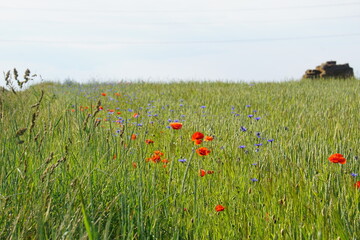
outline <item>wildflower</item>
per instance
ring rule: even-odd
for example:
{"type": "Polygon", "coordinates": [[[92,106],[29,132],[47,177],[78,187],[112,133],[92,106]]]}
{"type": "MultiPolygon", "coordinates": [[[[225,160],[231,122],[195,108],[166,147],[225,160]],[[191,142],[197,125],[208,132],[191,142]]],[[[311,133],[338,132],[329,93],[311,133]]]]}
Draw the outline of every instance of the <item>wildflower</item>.
{"type": "Polygon", "coordinates": [[[257,182],[259,180],[255,178],[251,178],[252,183],[253,182],[257,182]]]}
{"type": "Polygon", "coordinates": [[[178,130],[182,128],[182,123],[176,122],[172,122],[174,123],[170,123],[170,127],[174,128],[172,129],[178,130]]]}
{"type": "Polygon", "coordinates": [[[133,162],[132,164],[133,168],[137,168],[137,163],[133,162]]]}
{"type": "Polygon", "coordinates": [[[251,114],[247,116],[250,118],[252,118],[254,116],[251,114]]]}
{"type": "Polygon", "coordinates": [[[184,163],[188,160],[186,159],[179,159],[178,161],[182,163],[184,163]]]}
{"type": "Polygon", "coordinates": [[[196,153],[200,156],[204,156],[208,155],[211,151],[207,148],[206,147],[202,147],[198,149],[196,149],[196,153]]]}
{"type": "Polygon", "coordinates": [[[241,145],[241,146],[238,147],[241,148],[242,148],[242,149],[246,147],[245,145],[241,145]]]}
{"type": "Polygon", "coordinates": [[[248,130],[243,126],[240,127],[241,131],[246,132],[248,130]]]}
{"type": "Polygon", "coordinates": [[[199,175],[202,177],[206,175],[206,171],[204,169],[200,169],[199,171],[199,175]]]}
{"type": "Polygon", "coordinates": [[[211,170],[209,170],[205,173],[209,174],[213,174],[215,172],[211,170]]]}
{"type": "Polygon", "coordinates": [[[351,176],[356,177],[359,175],[355,173],[351,173],[351,176]]]}
{"type": "Polygon", "coordinates": [[[115,96],[120,96],[122,95],[118,93],[114,93],[115,96]]]}
{"type": "Polygon", "coordinates": [[[360,181],[358,181],[353,185],[357,188],[360,189],[360,181]]]}
{"type": "Polygon", "coordinates": [[[328,158],[331,162],[336,163],[344,164],[346,163],[346,159],[344,158],[342,154],[336,153],[337,154],[333,154],[328,158]]]}
{"type": "Polygon", "coordinates": [[[256,117],[255,120],[257,120],[257,121],[261,119],[260,117],[256,117]]]}
{"type": "Polygon", "coordinates": [[[271,143],[272,141],[273,143],[274,139],[268,139],[267,141],[271,143]]]}
{"type": "Polygon", "coordinates": [[[204,140],[205,141],[212,141],[214,138],[211,136],[206,136],[204,140]]]}
{"type": "Polygon", "coordinates": [[[135,118],[139,117],[139,114],[138,113],[134,113],[133,116],[133,118],[135,118]]]}
{"type": "MultiPolygon", "coordinates": [[[[169,160],[165,159],[161,160],[162,163],[166,163],[164,164],[171,162],[169,160]]],[[[166,166],[166,165],[165,164],[165,166],[166,166]]]]}
{"type": "Polygon", "coordinates": [[[167,159],[163,159],[162,161],[161,156],[162,156],[165,154],[163,153],[162,152],[157,150],[158,151],[154,151],[154,154],[149,158],[147,158],[147,161],[151,161],[155,163],[157,163],[161,161],[161,162],[165,163],[165,164],[169,162],[167,159]]]}
{"type": "Polygon", "coordinates": [[[206,108],[206,106],[201,106],[201,108],[206,108]]]}
{"type": "Polygon", "coordinates": [[[163,156],[165,154],[161,152],[162,151],[157,150],[155,151],[154,152],[155,155],[163,156]]]}
{"type": "Polygon", "coordinates": [[[104,93],[101,93],[102,96],[106,96],[108,94],[104,93]]]}
{"type": "Polygon", "coordinates": [[[225,209],[225,207],[221,205],[217,205],[215,208],[215,210],[218,212],[226,210],[225,209]]]}
{"type": "Polygon", "coordinates": [[[138,137],[137,136],[136,134],[132,134],[131,139],[134,140],[138,137]]]}
{"type": "Polygon", "coordinates": [[[203,134],[200,132],[195,132],[192,136],[192,141],[201,140],[204,138],[204,134],[203,134]]]}
{"type": "Polygon", "coordinates": [[[154,141],[150,139],[146,139],[145,142],[146,144],[150,144],[154,143],[154,141]]]}
{"type": "Polygon", "coordinates": [[[195,145],[199,145],[203,142],[202,141],[201,139],[197,140],[194,141],[195,145]]]}
{"type": "Polygon", "coordinates": [[[251,107],[251,105],[246,105],[246,107],[251,107]]]}
{"type": "Polygon", "coordinates": [[[264,144],[261,143],[257,143],[259,144],[254,144],[254,146],[262,146],[264,144]]]}
{"type": "Polygon", "coordinates": [[[157,163],[161,161],[161,156],[159,155],[154,154],[152,157],[148,158],[147,157],[147,161],[151,161],[155,163],[157,163]]]}

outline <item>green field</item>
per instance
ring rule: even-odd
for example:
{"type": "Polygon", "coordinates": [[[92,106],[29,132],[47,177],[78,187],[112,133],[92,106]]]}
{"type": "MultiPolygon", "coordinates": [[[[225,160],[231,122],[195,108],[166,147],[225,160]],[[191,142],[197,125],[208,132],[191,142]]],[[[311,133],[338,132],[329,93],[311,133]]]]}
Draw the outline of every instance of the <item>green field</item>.
{"type": "Polygon", "coordinates": [[[203,82],[157,83],[68,84],[41,83],[21,92],[1,91],[1,109],[0,210],[0,239],[339,239],[360,239],[360,189],[354,185],[360,180],[360,133],[360,80],[314,80],[276,83],[237,83],[203,82]],[[197,145],[191,139],[195,131],[213,137],[213,141],[204,141],[197,145]],[[345,165],[328,161],[329,155],[341,153],[347,160],[345,165]],[[200,156],[196,150],[204,146],[211,151],[207,156],[200,156]],[[172,122],[182,122],[182,129],[175,130],[168,125],[172,122]],[[225,207],[224,211],[215,211],[218,205],[225,207]]]}

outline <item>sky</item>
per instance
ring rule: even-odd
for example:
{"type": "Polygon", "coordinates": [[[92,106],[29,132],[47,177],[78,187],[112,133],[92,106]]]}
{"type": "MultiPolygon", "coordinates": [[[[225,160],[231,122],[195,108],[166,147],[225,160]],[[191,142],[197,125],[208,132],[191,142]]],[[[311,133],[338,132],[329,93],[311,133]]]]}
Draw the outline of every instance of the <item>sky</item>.
{"type": "MultiPolygon", "coordinates": [[[[5,72],[15,67],[22,73],[28,68],[34,73],[40,74],[44,80],[57,81],[72,79],[78,82],[96,81],[139,80],[149,81],[198,80],[243,81],[247,82],[296,80],[301,78],[305,70],[313,68],[328,60],[335,60],[339,63],[349,63],[357,77],[360,77],[360,0],[304,0],[300,1],[286,0],[146,0],[65,0],[61,1],[45,0],[14,0],[0,2],[0,70],[5,72]]],[[[4,86],[4,78],[0,77],[0,85],[4,86]]]]}

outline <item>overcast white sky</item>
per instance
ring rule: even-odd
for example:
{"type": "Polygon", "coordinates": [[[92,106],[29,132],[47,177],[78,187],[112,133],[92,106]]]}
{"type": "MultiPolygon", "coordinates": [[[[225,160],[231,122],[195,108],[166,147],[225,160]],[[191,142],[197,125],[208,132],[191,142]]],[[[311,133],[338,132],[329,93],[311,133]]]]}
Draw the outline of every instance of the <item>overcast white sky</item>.
{"type": "MultiPolygon", "coordinates": [[[[65,0],[61,1],[45,0],[1,0],[0,5],[0,71],[6,71],[15,67],[22,71],[28,68],[48,80],[61,81],[68,78],[83,82],[93,78],[101,80],[118,79],[168,80],[177,79],[190,80],[279,81],[290,79],[299,79],[307,68],[312,68],[328,60],[336,60],[340,63],[350,63],[356,74],[360,78],[360,0],[304,0],[300,1],[280,0],[176,0],[101,0],[96,1],[80,0],[65,0]]],[[[0,85],[4,84],[3,77],[0,77],[0,85]]]]}

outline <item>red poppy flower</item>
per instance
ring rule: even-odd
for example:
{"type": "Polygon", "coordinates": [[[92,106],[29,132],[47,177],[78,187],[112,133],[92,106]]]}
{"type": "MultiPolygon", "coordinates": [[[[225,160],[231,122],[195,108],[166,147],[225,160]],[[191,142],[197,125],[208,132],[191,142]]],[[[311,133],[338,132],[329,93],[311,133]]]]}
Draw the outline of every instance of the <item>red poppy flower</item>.
{"type": "Polygon", "coordinates": [[[165,163],[165,164],[170,162],[170,161],[166,159],[162,159],[164,160],[161,160],[161,162],[165,163]]]}
{"type": "Polygon", "coordinates": [[[137,135],[133,134],[132,133],[131,139],[134,140],[137,138],[137,135]]]}
{"type": "Polygon", "coordinates": [[[155,156],[156,155],[162,156],[165,154],[158,150],[156,151],[154,151],[155,156]]]}
{"type": "Polygon", "coordinates": [[[200,138],[199,140],[195,140],[194,143],[195,145],[199,145],[203,142],[202,141],[200,138]]]}
{"type": "Polygon", "coordinates": [[[106,96],[108,94],[104,93],[101,93],[102,96],[106,96]]]}
{"type": "Polygon", "coordinates": [[[147,159],[147,161],[151,161],[155,163],[157,163],[161,161],[161,157],[158,155],[154,154],[152,157],[147,159]]]}
{"type": "Polygon", "coordinates": [[[174,122],[172,123],[170,123],[170,127],[172,127],[172,129],[178,130],[182,128],[182,123],[174,122]]]}
{"type": "Polygon", "coordinates": [[[121,96],[121,94],[117,93],[113,94],[116,96],[121,96]]]}
{"type": "Polygon", "coordinates": [[[207,174],[213,174],[215,172],[210,170],[209,170],[208,169],[207,174]]]}
{"type": "Polygon", "coordinates": [[[201,140],[204,138],[204,134],[203,134],[200,132],[195,132],[192,136],[192,141],[201,140]]]}
{"type": "Polygon", "coordinates": [[[139,114],[138,113],[134,113],[133,116],[135,118],[139,117],[139,114]]]}
{"type": "Polygon", "coordinates": [[[331,162],[336,163],[344,164],[346,163],[346,159],[344,158],[342,154],[336,153],[337,154],[333,154],[328,158],[331,162]]]}
{"type": "Polygon", "coordinates": [[[199,171],[199,175],[202,177],[206,175],[206,171],[204,169],[200,169],[199,171]]]}
{"type": "Polygon", "coordinates": [[[211,136],[206,136],[204,140],[205,141],[212,141],[214,138],[211,136]]]}
{"type": "Polygon", "coordinates": [[[211,151],[207,148],[206,147],[202,147],[198,149],[196,149],[196,153],[200,156],[204,156],[208,155],[211,151]]]}
{"type": "Polygon", "coordinates": [[[149,139],[145,140],[146,145],[147,144],[151,144],[155,142],[154,141],[150,139],[149,139]]]}
{"type": "Polygon", "coordinates": [[[360,181],[358,181],[353,185],[357,188],[360,189],[360,181]]]}
{"type": "Polygon", "coordinates": [[[226,210],[225,209],[225,207],[221,205],[217,205],[215,208],[215,210],[218,212],[226,210]]]}

